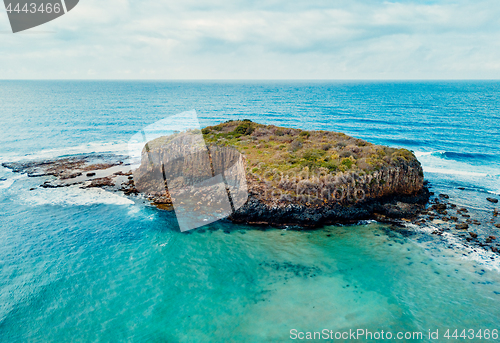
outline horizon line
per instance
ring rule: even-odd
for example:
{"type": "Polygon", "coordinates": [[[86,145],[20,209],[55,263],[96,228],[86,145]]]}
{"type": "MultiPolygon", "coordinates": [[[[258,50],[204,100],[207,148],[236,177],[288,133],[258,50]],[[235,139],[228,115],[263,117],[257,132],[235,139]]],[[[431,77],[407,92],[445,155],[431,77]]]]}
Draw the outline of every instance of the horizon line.
{"type": "Polygon", "coordinates": [[[38,79],[26,79],[22,78],[16,79],[0,79],[0,81],[146,81],[169,82],[179,81],[196,82],[217,82],[242,81],[265,82],[271,82],[275,81],[286,82],[360,82],[399,82],[417,81],[432,82],[440,82],[445,81],[449,82],[458,81],[500,81],[500,79],[472,78],[454,79],[416,79],[409,78],[407,79],[380,79],[370,78],[364,79],[360,78],[358,79],[354,78],[338,79],[291,79],[247,79],[243,78],[239,79],[212,79],[208,78],[192,79],[188,78],[182,79],[183,78],[161,79],[146,79],[148,78],[140,79],[139,78],[133,79],[120,78],[98,79],[84,78],[66,79],[62,78],[50,79],[46,79],[42,78],[38,79]]]}

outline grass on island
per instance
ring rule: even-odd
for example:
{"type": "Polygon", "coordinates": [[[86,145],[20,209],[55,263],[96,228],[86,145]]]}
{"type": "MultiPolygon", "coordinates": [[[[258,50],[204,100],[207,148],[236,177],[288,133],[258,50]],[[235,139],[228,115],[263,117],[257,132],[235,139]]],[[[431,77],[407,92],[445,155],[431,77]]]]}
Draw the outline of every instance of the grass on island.
{"type": "Polygon", "coordinates": [[[276,173],[297,174],[305,171],[309,173],[334,174],[341,172],[354,172],[360,175],[369,174],[388,166],[392,166],[415,159],[413,153],[405,149],[398,149],[373,144],[361,139],[357,139],[338,132],[322,131],[310,131],[259,124],[246,120],[238,120],[236,121],[228,121],[218,125],[206,127],[202,131],[206,143],[234,147],[244,154],[247,160],[248,171],[257,176],[272,179],[276,173]]]}

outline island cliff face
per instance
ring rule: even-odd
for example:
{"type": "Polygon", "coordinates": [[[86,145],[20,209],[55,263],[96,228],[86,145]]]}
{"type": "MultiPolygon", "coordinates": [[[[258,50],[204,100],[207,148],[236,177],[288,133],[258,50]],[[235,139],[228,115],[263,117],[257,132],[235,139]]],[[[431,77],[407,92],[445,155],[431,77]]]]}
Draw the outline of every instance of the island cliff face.
{"type": "Polygon", "coordinates": [[[180,133],[150,141],[143,150],[141,164],[134,174],[135,188],[147,195],[159,208],[168,208],[179,197],[194,199],[192,211],[215,211],[226,212],[217,200],[224,192],[230,199],[230,219],[236,222],[254,224],[316,226],[332,223],[344,223],[365,219],[412,218],[420,212],[429,198],[429,192],[425,186],[422,167],[411,151],[377,145],[339,133],[324,131],[309,131],[260,124],[245,120],[233,121],[209,127],[197,132],[180,133]],[[220,174],[226,185],[214,193],[195,185],[220,174]]]}

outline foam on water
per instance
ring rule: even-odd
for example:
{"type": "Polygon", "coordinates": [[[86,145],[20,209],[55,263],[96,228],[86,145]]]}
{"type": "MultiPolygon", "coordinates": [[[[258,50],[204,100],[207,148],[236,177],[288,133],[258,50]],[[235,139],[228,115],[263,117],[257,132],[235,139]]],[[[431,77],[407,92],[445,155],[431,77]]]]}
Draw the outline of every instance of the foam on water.
{"type": "Polygon", "coordinates": [[[437,168],[427,167],[424,166],[424,172],[430,173],[434,173],[450,175],[458,175],[474,177],[495,177],[498,175],[491,175],[484,173],[473,172],[471,171],[457,170],[441,168],[437,168]]]}
{"type": "Polygon", "coordinates": [[[11,177],[2,177],[3,180],[0,180],[0,189],[3,190],[10,188],[16,181],[16,180],[23,179],[24,176],[22,175],[13,175],[15,176],[9,175],[11,177]]]}
{"type": "MultiPolygon", "coordinates": [[[[447,154],[451,154],[444,151],[437,151],[427,152],[417,151],[415,154],[421,163],[426,178],[451,181],[457,185],[473,189],[484,192],[489,192],[496,194],[500,194],[500,162],[493,159],[488,162],[482,161],[481,164],[469,158],[461,159],[452,159],[446,158],[447,154]]],[[[453,154],[458,156],[462,156],[467,154],[453,154]]]]}
{"type": "Polygon", "coordinates": [[[467,245],[461,240],[451,233],[445,231],[439,236],[432,235],[431,233],[439,229],[439,227],[431,224],[423,225],[416,225],[409,223],[404,225],[417,232],[422,232],[435,238],[435,241],[428,241],[423,245],[434,245],[433,248],[438,250],[441,252],[447,252],[450,257],[458,255],[460,259],[473,261],[490,270],[500,272],[500,256],[488,250],[478,248],[474,248],[467,245]],[[446,246],[440,245],[435,245],[441,240],[444,242],[446,246]]]}
{"type": "Polygon", "coordinates": [[[49,188],[37,188],[31,191],[24,191],[19,194],[17,199],[26,205],[35,206],[49,205],[58,206],[85,206],[98,204],[115,205],[134,205],[133,201],[126,197],[98,188],[82,189],[77,186],[69,186],[71,187],[49,188]]]}
{"type": "MultiPolygon", "coordinates": [[[[414,151],[415,156],[418,158],[424,156],[428,156],[433,154],[436,153],[437,152],[428,151],[427,152],[421,151],[414,151]]],[[[439,153],[444,153],[444,151],[437,151],[438,154],[439,153]]]]}
{"type": "MultiPolygon", "coordinates": [[[[44,149],[26,154],[22,155],[14,153],[7,153],[0,155],[0,163],[9,162],[32,161],[54,159],[59,157],[77,155],[95,153],[113,153],[119,155],[123,155],[128,156],[130,145],[128,142],[94,142],[80,145],[54,149],[44,149]]],[[[142,149],[144,144],[140,143],[137,143],[137,149],[142,149]]]]}
{"type": "Polygon", "coordinates": [[[17,179],[21,178],[20,177],[16,178],[14,177],[9,179],[8,179],[4,181],[0,181],[0,189],[7,189],[11,187],[17,179]]]}

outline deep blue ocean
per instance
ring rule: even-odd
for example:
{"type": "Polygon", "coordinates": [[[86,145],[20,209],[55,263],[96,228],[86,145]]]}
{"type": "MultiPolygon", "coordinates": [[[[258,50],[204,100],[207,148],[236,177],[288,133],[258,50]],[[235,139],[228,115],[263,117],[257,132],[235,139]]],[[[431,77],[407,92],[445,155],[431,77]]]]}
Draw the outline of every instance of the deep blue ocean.
{"type": "MultiPolygon", "coordinates": [[[[481,252],[465,256],[459,245],[442,244],[406,236],[374,221],[350,226],[331,226],[310,232],[267,228],[259,229],[222,221],[184,234],[175,229],[175,215],[146,205],[143,201],[100,190],[82,190],[77,187],[46,189],[38,187],[45,179],[25,177],[0,166],[0,342],[132,341],[137,342],[278,342],[290,340],[290,330],[306,331],[363,329],[374,332],[422,332],[426,342],[429,329],[442,337],[446,330],[500,330],[500,264],[496,258],[481,252]]],[[[419,159],[433,191],[449,194],[453,203],[487,214],[495,207],[484,198],[500,195],[500,81],[408,82],[256,82],[0,81],[0,162],[40,159],[94,152],[127,153],[127,142],[137,131],[163,118],[189,110],[196,110],[202,127],[237,118],[281,126],[338,131],[376,143],[413,150],[419,159]]]]}

